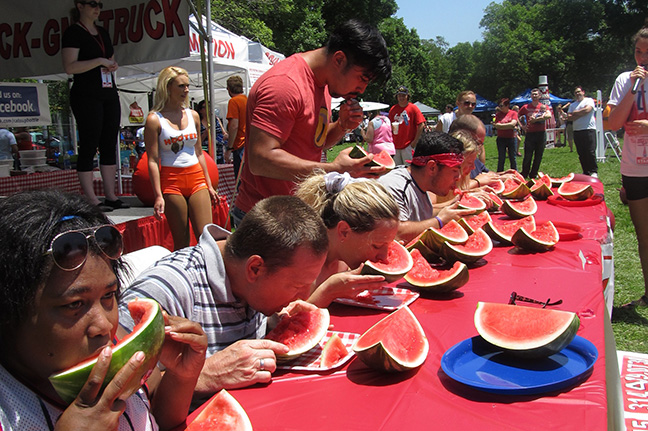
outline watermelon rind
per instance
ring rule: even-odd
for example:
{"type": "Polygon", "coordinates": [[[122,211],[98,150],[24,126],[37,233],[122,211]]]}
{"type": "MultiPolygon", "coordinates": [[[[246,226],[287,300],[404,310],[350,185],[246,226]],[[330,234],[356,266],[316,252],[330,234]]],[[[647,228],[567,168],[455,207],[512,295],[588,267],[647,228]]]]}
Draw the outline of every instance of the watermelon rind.
{"type": "Polygon", "coordinates": [[[361,273],[365,275],[380,275],[384,276],[387,282],[393,282],[402,278],[412,268],[413,262],[410,254],[406,248],[395,240],[389,245],[388,258],[388,263],[383,263],[379,262],[365,261],[361,273]],[[396,266],[396,262],[399,262],[399,266],[396,266]]]}
{"type": "Polygon", "coordinates": [[[252,424],[246,412],[236,399],[224,389],[223,389],[208,402],[204,408],[187,427],[185,431],[229,430],[246,431],[252,431],[252,424]]]}
{"type": "Polygon", "coordinates": [[[559,239],[559,234],[555,227],[551,221],[548,221],[540,225],[537,225],[535,230],[529,231],[524,228],[518,229],[513,235],[511,239],[512,244],[526,250],[538,252],[544,252],[548,251],[558,243],[559,239]],[[544,241],[534,236],[534,232],[539,229],[545,232],[548,230],[552,232],[552,239],[548,241],[544,241]]]}
{"type": "Polygon", "coordinates": [[[532,196],[527,196],[526,198],[520,201],[510,200],[505,200],[501,206],[500,209],[503,213],[514,219],[520,219],[529,216],[534,215],[537,211],[538,208],[536,203],[532,196]]]}
{"type": "Polygon", "coordinates": [[[549,196],[553,196],[554,194],[549,185],[541,180],[537,180],[533,186],[530,190],[533,197],[537,200],[546,200],[549,196]]]}
{"type": "MultiPolygon", "coordinates": [[[[395,163],[391,156],[384,150],[377,155],[369,162],[363,166],[382,166],[389,170],[395,168],[395,163]]],[[[349,157],[357,159],[362,158],[368,155],[366,151],[359,145],[354,146],[349,154],[349,157]]]]}
{"type": "Polygon", "coordinates": [[[457,261],[469,264],[476,262],[484,257],[492,251],[493,245],[490,237],[480,228],[474,233],[470,235],[468,241],[462,245],[455,245],[445,242],[442,247],[442,257],[447,261],[453,263],[457,261]],[[472,248],[476,242],[482,245],[479,249],[472,248]]]}
{"type": "Polygon", "coordinates": [[[469,274],[467,266],[461,262],[455,262],[453,266],[449,269],[442,269],[432,268],[429,264],[420,254],[417,249],[411,252],[414,262],[414,266],[410,272],[403,278],[411,285],[427,292],[444,293],[453,291],[461,287],[467,283],[469,279],[469,274]]]}
{"type": "Polygon", "coordinates": [[[330,314],[326,308],[307,309],[300,307],[295,307],[287,313],[282,315],[274,329],[267,334],[265,338],[284,343],[289,340],[292,345],[287,353],[283,354],[276,354],[277,361],[281,362],[285,362],[293,360],[317,346],[325,336],[330,325],[330,314]],[[309,317],[309,326],[304,328],[298,328],[302,331],[296,334],[290,326],[290,320],[295,318],[299,320],[302,313],[307,313],[309,317]],[[285,334],[281,332],[282,327],[285,328],[285,334]]]}
{"type": "Polygon", "coordinates": [[[571,343],[575,336],[580,325],[580,320],[576,313],[567,311],[537,308],[529,306],[504,304],[484,302],[478,302],[474,317],[474,324],[480,336],[489,343],[514,355],[529,358],[542,358],[557,353],[571,343]]]}
{"type": "Polygon", "coordinates": [[[439,253],[444,242],[448,242],[452,244],[464,244],[468,239],[468,234],[457,221],[451,220],[450,222],[446,223],[442,229],[431,227],[426,230],[421,237],[421,239],[426,246],[435,253],[439,253]]]}
{"type": "Polygon", "coordinates": [[[567,200],[573,201],[586,200],[594,195],[594,190],[590,184],[578,184],[573,182],[569,182],[562,185],[558,188],[558,194],[567,200]]]}
{"type": "MultiPolygon", "coordinates": [[[[134,331],[113,347],[111,362],[103,383],[101,390],[103,390],[113,378],[124,366],[136,352],[141,351],[145,353],[145,359],[138,369],[138,374],[143,378],[135,380],[123,393],[133,393],[144,383],[157,363],[165,339],[164,320],[161,307],[156,301],[146,298],[139,298],[128,304],[134,319],[139,319],[134,314],[132,310],[136,307],[142,306],[151,310],[146,321],[136,321],[134,331]]],[[[97,362],[98,354],[75,366],[49,377],[50,382],[63,401],[69,404],[75,399],[85,384],[92,369],[97,362]]]]}
{"type": "Polygon", "coordinates": [[[417,249],[428,262],[438,261],[440,257],[439,255],[427,247],[420,238],[423,233],[422,233],[405,246],[410,255],[412,250],[417,249]]]}
{"type": "Polygon", "coordinates": [[[403,306],[382,319],[366,331],[362,336],[357,339],[352,348],[358,357],[368,366],[381,371],[394,372],[400,372],[415,369],[422,365],[426,359],[429,351],[429,344],[422,327],[408,306],[403,306]],[[413,354],[413,357],[405,357],[413,354]]]}

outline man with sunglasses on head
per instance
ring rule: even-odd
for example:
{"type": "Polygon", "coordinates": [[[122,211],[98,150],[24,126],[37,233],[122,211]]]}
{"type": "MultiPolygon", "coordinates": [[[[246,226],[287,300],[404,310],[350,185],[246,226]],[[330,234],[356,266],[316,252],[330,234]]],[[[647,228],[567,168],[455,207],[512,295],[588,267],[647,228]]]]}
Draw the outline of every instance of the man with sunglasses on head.
{"type": "Polygon", "coordinates": [[[446,207],[436,213],[427,192],[445,196],[455,188],[460,177],[460,168],[463,161],[463,144],[455,138],[445,133],[433,131],[423,133],[415,150],[411,162],[411,166],[400,166],[379,178],[379,182],[386,186],[398,204],[400,211],[397,239],[408,242],[429,227],[440,228],[451,220],[457,220],[466,215],[473,214],[473,210],[459,210],[457,203],[446,207]]]}
{"type": "Polygon", "coordinates": [[[459,93],[456,100],[457,108],[456,112],[452,111],[439,116],[436,128],[437,131],[448,133],[451,124],[460,116],[472,114],[476,106],[476,96],[474,92],[470,90],[466,90],[459,93]]]}
{"type": "Polygon", "coordinates": [[[195,391],[195,398],[207,397],[224,388],[229,389],[269,382],[276,367],[276,354],[286,354],[288,348],[282,344],[262,338],[266,335],[266,317],[278,312],[297,299],[307,299],[325,261],[328,249],[327,231],[320,216],[309,206],[295,196],[273,196],[260,201],[249,211],[233,234],[213,224],[206,226],[197,245],[179,250],[164,258],[138,276],[124,294],[120,307],[120,315],[123,323],[128,329],[134,326],[126,305],[131,300],[138,297],[154,298],[171,315],[184,317],[202,324],[208,339],[207,357],[195,391]]]}
{"type": "Polygon", "coordinates": [[[541,93],[538,88],[531,89],[531,102],[522,106],[518,114],[519,117],[526,117],[526,123],[523,127],[526,132],[524,144],[524,154],[521,175],[533,179],[537,177],[545,147],[546,143],[546,121],[551,118],[551,110],[545,105],[540,102],[541,93]]]}
{"type": "Polygon", "coordinates": [[[410,102],[410,94],[408,89],[404,86],[399,86],[396,96],[398,103],[391,107],[389,113],[389,118],[392,123],[392,129],[395,151],[393,158],[396,165],[404,165],[406,160],[409,160],[424,130],[426,121],[425,118],[418,107],[410,102]]]}

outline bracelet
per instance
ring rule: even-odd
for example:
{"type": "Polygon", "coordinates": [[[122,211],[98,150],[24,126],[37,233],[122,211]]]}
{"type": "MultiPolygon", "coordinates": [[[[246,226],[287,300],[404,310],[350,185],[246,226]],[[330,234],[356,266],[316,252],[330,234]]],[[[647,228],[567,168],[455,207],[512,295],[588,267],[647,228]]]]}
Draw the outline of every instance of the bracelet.
{"type": "Polygon", "coordinates": [[[478,187],[481,187],[481,185],[480,181],[476,178],[473,179],[478,183],[478,187]]]}
{"type": "Polygon", "coordinates": [[[439,216],[435,216],[435,218],[438,222],[439,223],[439,227],[440,229],[443,228],[444,224],[440,218],[439,216]]]}

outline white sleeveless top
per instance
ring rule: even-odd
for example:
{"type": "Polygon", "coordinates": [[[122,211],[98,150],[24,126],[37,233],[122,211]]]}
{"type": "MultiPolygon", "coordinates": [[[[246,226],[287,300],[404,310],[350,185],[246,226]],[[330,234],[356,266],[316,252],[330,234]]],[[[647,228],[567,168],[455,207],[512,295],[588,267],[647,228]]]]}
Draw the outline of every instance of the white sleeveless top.
{"type": "Polygon", "coordinates": [[[188,118],[188,124],[186,128],[182,130],[177,130],[171,126],[169,122],[161,113],[157,112],[156,113],[160,120],[160,126],[161,130],[158,140],[160,166],[184,168],[198,164],[198,159],[195,153],[195,146],[198,140],[198,134],[195,125],[194,118],[190,109],[186,108],[184,111],[188,118]]]}
{"type": "MultiPolygon", "coordinates": [[[[53,430],[55,425],[63,411],[40,397],[12,376],[4,367],[0,365],[0,427],[1,431],[53,430]]],[[[125,401],[127,405],[125,412],[120,416],[118,431],[158,431],[159,427],[150,411],[150,403],[144,391],[141,389],[125,401]]]]}

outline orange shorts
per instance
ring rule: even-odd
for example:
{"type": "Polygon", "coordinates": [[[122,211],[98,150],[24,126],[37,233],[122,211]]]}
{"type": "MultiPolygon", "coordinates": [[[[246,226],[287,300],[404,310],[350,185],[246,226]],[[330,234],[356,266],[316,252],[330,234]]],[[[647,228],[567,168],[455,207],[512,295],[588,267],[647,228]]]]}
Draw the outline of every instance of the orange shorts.
{"type": "Polygon", "coordinates": [[[207,185],[204,173],[200,164],[196,164],[185,168],[171,167],[165,166],[161,168],[160,179],[162,192],[164,195],[169,194],[174,194],[188,197],[200,190],[207,189],[207,185]]]}

